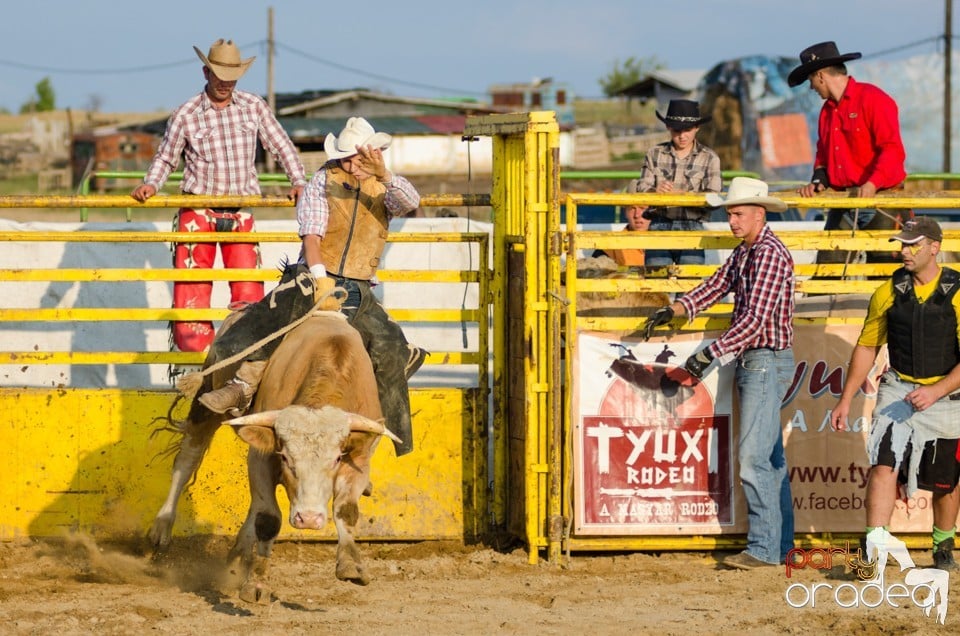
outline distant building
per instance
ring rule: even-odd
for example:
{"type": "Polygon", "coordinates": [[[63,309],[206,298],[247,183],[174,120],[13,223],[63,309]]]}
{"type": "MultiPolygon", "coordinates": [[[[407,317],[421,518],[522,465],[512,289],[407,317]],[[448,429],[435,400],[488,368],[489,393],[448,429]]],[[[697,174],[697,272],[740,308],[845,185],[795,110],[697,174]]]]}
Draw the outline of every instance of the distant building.
{"type": "MultiPolygon", "coordinates": [[[[71,146],[70,160],[73,184],[78,184],[90,171],[143,171],[147,169],[157,149],[160,139],[154,132],[109,126],[94,129],[74,135],[71,146]]],[[[98,190],[112,189],[116,184],[113,180],[97,179],[92,188],[98,190]]]]}
{"type": "Polygon", "coordinates": [[[310,91],[298,94],[277,95],[277,112],[279,121],[298,148],[308,173],[316,170],[327,160],[322,144],[328,133],[338,134],[350,116],[361,116],[368,120],[376,130],[391,134],[394,138],[387,160],[392,169],[406,175],[431,174],[466,174],[468,162],[474,171],[490,172],[490,139],[479,139],[468,156],[467,143],[461,140],[467,116],[507,111],[468,99],[436,99],[401,97],[360,89],[345,91],[310,91]]]}
{"type": "Polygon", "coordinates": [[[649,100],[654,100],[657,110],[661,112],[665,111],[670,99],[688,99],[693,98],[698,85],[705,73],[703,70],[676,70],[660,69],[650,73],[635,83],[620,90],[617,94],[632,99],[638,99],[641,103],[645,103],[649,100]]]}
{"type": "MultiPolygon", "coordinates": [[[[569,131],[573,124],[572,95],[565,86],[549,79],[529,84],[492,87],[493,104],[462,98],[436,99],[394,96],[360,88],[347,90],[310,90],[297,93],[279,93],[275,97],[278,120],[297,148],[308,174],[313,174],[327,159],[322,145],[328,133],[338,134],[350,116],[365,117],[377,130],[393,135],[393,142],[386,158],[389,168],[405,175],[444,175],[489,174],[492,168],[492,141],[488,136],[466,142],[462,137],[467,117],[536,110],[555,110],[562,129],[569,131]]],[[[89,166],[97,170],[146,170],[165,131],[167,117],[130,126],[97,129],[74,137],[73,165],[80,175],[89,166]]],[[[571,154],[565,131],[562,135],[561,163],[571,165],[571,154]]],[[[264,165],[262,147],[259,151],[258,164],[264,165]]],[[[98,187],[113,187],[103,182],[98,187]]]]}
{"type": "MultiPolygon", "coordinates": [[[[489,137],[476,140],[468,154],[467,143],[461,140],[467,116],[506,111],[470,100],[405,98],[361,89],[343,91],[314,90],[276,95],[278,120],[298,149],[309,175],[327,161],[322,145],[328,133],[338,134],[350,116],[363,116],[377,129],[395,137],[386,161],[391,168],[405,175],[432,174],[466,174],[469,165],[478,173],[489,173],[492,153],[489,137]]],[[[122,127],[113,126],[97,128],[74,136],[72,161],[77,180],[88,170],[146,170],[165,132],[167,116],[122,127]]],[[[113,188],[116,184],[98,181],[96,188],[113,188]]],[[[263,165],[263,148],[258,148],[258,164],[263,165]]]]}
{"type": "Polygon", "coordinates": [[[536,79],[529,83],[508,84],[491,86],[488,91],[491,96],[491,103],[496,108],[510,112],[521,112],[547,110],[552,110],[556,112],[558,122],[562,129],[572,129],[575,124],[573,104],[574,96],[568,85],[564,83],[555,82],[551,77],[543,79],[536,79]]]}

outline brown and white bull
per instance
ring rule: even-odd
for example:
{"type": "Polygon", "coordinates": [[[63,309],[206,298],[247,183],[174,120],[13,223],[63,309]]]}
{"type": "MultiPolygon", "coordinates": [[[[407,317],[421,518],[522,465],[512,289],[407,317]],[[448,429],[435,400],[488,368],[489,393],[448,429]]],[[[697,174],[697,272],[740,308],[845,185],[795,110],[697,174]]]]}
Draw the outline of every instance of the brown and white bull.
{"type": "MultiPolygon", "coordinates": [[[[359,515],[358,500],[370,484],[370,461],[382,434],[394,436],[383,427],[374,371],[359,334],[338,312],[320,312],[287,334],[268,362],[250,414],[229,422],[250,446],[247,460],[252,504],[229,555],[242,565],[241,599],[256,602],[269,601],[270,593],[264,582],[267,562],[283,519],[276,496],[276,485],[283,484],[290,502],[289,523],[295,528],[318,529],[326,526],[328,501],[333,500],[333,518],[338,534],[336,577],[364,585],[369,582],[354,538],[359,515]]],[[[147,536],[158,549],[169,545],[178,500],[189,479],[194,475],[224,416],[211,414],[194,399],[174,463],[170,491],[147,536]]],[[[233,375],[234,366],[213,374],[213,386],[219,386],[233,375]]]]}

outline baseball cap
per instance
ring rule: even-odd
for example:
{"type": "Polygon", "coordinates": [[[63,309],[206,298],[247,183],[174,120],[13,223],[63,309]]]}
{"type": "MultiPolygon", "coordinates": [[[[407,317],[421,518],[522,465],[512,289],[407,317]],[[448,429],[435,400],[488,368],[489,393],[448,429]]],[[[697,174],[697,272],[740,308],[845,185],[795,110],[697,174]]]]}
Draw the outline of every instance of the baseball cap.
{"type": "Polygon", "coordinates": [[[913,244],[918,242],[925,237],[937,242],[942,242],[942,231],[940,226],[934,219],[927,217],[919,216],[905,222],[901,231],[889,239],[891,241],[899,241],[905,244],[913,244]]]}

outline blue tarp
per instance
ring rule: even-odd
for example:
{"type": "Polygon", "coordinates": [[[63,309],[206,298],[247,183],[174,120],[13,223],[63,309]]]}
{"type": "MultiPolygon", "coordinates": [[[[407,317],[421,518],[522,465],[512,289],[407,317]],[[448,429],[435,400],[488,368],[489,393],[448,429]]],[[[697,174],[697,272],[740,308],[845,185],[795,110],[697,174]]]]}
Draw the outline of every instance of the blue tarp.
{"type": "MultiPolygon", "coordinates": [[[[788,87],[787,75],[799,63],[793,58],[756,55],[723,62],[715,66],[703,76],[697,90],[699,99],[706,107],[709,96],[716,94],[718,88],[737,99],[740,106],[742,121],[742,134],[740,141],[741,169],[762,174],[764,179],[772,181],[809,179],[812,172],[812,154],[809,162],[773,167],[764,165],[758,123],[762,117],[795,113],[802,114],[806,121],[807,135],[810,150],[815,153],[817,118],[822,101],[806,84],[793,88],[788,87]]],[[[724,125],[719,120],[713,125],[724,125]]],[[[722,166],[724,170],[734,166],[722,166]]]]}
{"type": "MultiPolygon", "coordinates": [[[[764,167],[757,125],[758,119],[768,115],[802,112],[807,121],[811,146],[815,151],[817,118],[823,102],[807,83],[791,89],[786,80],[788,73],[799,64],[798,58],[763,56],[757,55],[719,63],[705,74],[697,89],[698,99],[703,103],[711,88],[720,87],[738,99],[743,115],[743,137],[741,141],[742,169],[760,173],[770,180],[809,180],[813,165],[784,167],[772,170],[764,167]]],[[[859,81],[875,84],[889,94],[898,103],[902,136],[906,152],[907,173],[938,172],[943,168],[943,114],[944,56],[939,53],[930,53],[893,61],[857,60],[847,63],[848,73],[859,81]]],[[[955,129],[960,117],[960,53],[954,53],[952,68],[952,117],[955,129]]],[[[960,170],[960,143],[952,143],[951,151],[953,172],[960,170]]]]}

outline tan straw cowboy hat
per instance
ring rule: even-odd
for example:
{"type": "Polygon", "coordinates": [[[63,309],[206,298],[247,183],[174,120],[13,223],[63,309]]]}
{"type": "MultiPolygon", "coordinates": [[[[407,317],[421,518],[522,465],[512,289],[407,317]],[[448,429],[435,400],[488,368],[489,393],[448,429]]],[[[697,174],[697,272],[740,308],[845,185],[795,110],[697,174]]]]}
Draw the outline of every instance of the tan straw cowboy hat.
{"type": "Polygon", "coordinates": [[[240,52],[237,46],[231,41],[220,38],[211,45],[207,57],[203,54],[199,48],[193,47],[199,57],[208,68],[222,81],[236,81],[244,74],[255,59],[255,56],[245,60],[241,60],[240,52]]]}

